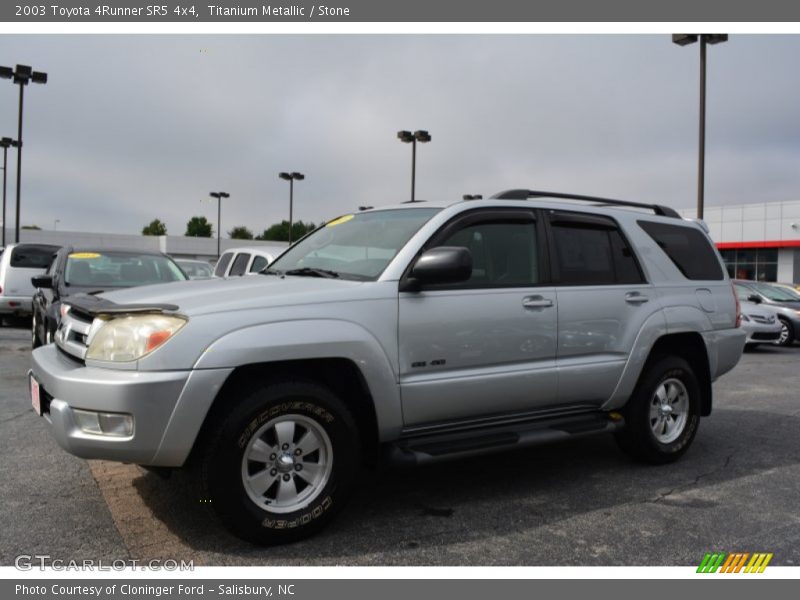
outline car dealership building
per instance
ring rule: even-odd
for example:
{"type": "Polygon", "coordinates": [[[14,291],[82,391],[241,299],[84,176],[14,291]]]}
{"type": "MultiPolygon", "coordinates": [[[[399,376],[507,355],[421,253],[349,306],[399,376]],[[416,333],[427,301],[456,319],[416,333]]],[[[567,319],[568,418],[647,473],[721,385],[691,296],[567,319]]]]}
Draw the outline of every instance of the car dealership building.
{"type": "MultiPolygon", "coordinates": [[[[791,283],[800,281],[800,200],[791,201],[722,206],[706,206],[704,220],[708,224],[711,236],[722,254],[731,277],[791,283]]],[[[216,238],[190,238],[179,236],[157,236],[123,235],[59,231],[21,230],[21,241],[80,246],[118,247],[157,250],[182,258],[198,258],[212,260],[216,258],[216,238]]],[[[278,253],[286,247],[286,242],[264,242],[222,239],[222,250],[239,246],[263,245],[278,253]]],[[[682,216],[692,218],[696,213],[695,207],[678,210],[682,216]]],[[[7,240],[13,240],[13,230],[7,230],[7,240]]]]}
{"type": "MultiPolygon", "coordinates": [[[[709,227],[711,236],[722,254],[730,276],[735,278],[792,283],[800,281],[800,201],[777,202],[705,207],[704,220],[709,227]]],[[[695,217],[696,208],[678,210],[685,217],[695,217]]]]}

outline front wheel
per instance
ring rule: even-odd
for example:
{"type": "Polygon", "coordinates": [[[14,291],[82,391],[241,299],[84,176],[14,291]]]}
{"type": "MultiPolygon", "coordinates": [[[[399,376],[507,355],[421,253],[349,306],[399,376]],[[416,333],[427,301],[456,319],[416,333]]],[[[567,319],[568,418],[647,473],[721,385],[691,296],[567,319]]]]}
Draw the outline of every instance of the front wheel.
{"type": "Polygon", "coordinates": [[[691,366],[680,357],[666,356],[654,360],[646,366],[636,389],[623,410],[626,421],[625,428],[615,436],[621,448],[636,460],[657,464],[662,464],[675,461],[688,450],[698,429],[700,417],[700,388],[691,366]]]}
{"type": "Polygon", "coordinates": [[[32,349],[35,349],[41,346],[42,344],[37,331],[38,327],[38,321],[37,323],[36,313],[34,313],[32,317],[32,349]]]}
{"type": "Polygon", "coordinates": [[[202,465],[204,482],[208,498],[226,526],[239,537],[259,544],[277,544],[299,540],[313,534],[327,524],[344,503],[352,488],[359,465],[359,440],[354,420],[342,401],[328,389],[313,382],[291,381],[263,385],[251,390],[225,418],[207,445],[202,465]]]}
{"type": "Polygon", "coordinates": [[[786,320],[780,317],[781,330],[780,335],[778,339],[775,343],[777,345],[786,347],[787,346],[791,346],[794,342],[795,338],[795,334],[793,326],[786,320]]]}

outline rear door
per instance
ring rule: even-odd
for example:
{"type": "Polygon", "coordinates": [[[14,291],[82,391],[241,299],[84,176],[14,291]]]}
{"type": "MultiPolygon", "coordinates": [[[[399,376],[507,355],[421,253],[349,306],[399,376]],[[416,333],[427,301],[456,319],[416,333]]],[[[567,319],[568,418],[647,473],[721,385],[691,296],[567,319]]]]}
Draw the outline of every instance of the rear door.
{"type": "Polygon", "coordinates": [[[556,283],[558,306],[558,343],[557,354],[559,403],[587,402],[599,405],[610,397],[618,382],[635,340],[645,321],[659,309],[659,301],[650,284],[646,282],[632,249],[614,220],[603,216],[552,210],[546,211],[549,231],[553,278],[556,283]]]}
{"type": "Polygon", "coordinates": [[[556,347],[557,309],[555,291],[548,282],[543,229],[533,210],[492,208],[471,211],[452,221],[433,237],[427,248],[442,246],[462,246],[470,250],[473,258],[473,273],[469,281],[456,285],[432,286],[419,292],[399,292],[399,335],[400,381],[405,425],[412,426],[518,413],[553,404],[556,400],[556,378],[554,366],[556,347]]]}

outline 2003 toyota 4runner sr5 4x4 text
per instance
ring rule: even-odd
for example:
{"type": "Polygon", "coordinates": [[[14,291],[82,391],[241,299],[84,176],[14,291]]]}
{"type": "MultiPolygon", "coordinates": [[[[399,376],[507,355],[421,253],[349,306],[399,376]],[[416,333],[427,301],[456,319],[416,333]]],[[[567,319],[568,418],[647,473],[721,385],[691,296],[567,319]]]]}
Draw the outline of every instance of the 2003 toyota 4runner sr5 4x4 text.
{"type": "Polygon", "coordinates": [[[295,540],[322,528],[343,504],[363,463],[420,464],[598,433],[613,433],[624,451],[641,460],[662,464],[677,459],[690,447],[701,418],[712,410],[712,382],[737,364],[744,346],[738,302],[722,263],[701,223],[685,220],[669,207],[514,189],[487,200],[446,203],[410,203],[341,216],[300,240],[258,276],[175,283],[70,299],[53,344],[34,350],[30,380],[33,403],[62,447],[75,455],[162,467],[199,464],[205,492],[225,524],[239,536],[262,544],[295,540]]]}

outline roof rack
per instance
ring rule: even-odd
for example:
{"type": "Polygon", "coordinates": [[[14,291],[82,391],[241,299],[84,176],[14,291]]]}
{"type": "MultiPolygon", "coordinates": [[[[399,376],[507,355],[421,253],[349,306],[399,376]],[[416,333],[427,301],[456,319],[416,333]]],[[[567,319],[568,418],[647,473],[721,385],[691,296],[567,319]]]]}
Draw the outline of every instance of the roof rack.
{"type": "Polygon", "coordinates": [[[652,210],[656,215],[677,218],[682,218],[680,214],[670,207],[654,204],[649,204],[618,200],[584,195],[519,189],[514,189],[501,192],[492,196],[492,199],[526,200],[532,198],[543,198],[547,197],[592,202],[598,205],[606,205],[641,208],[652,210]]]}

